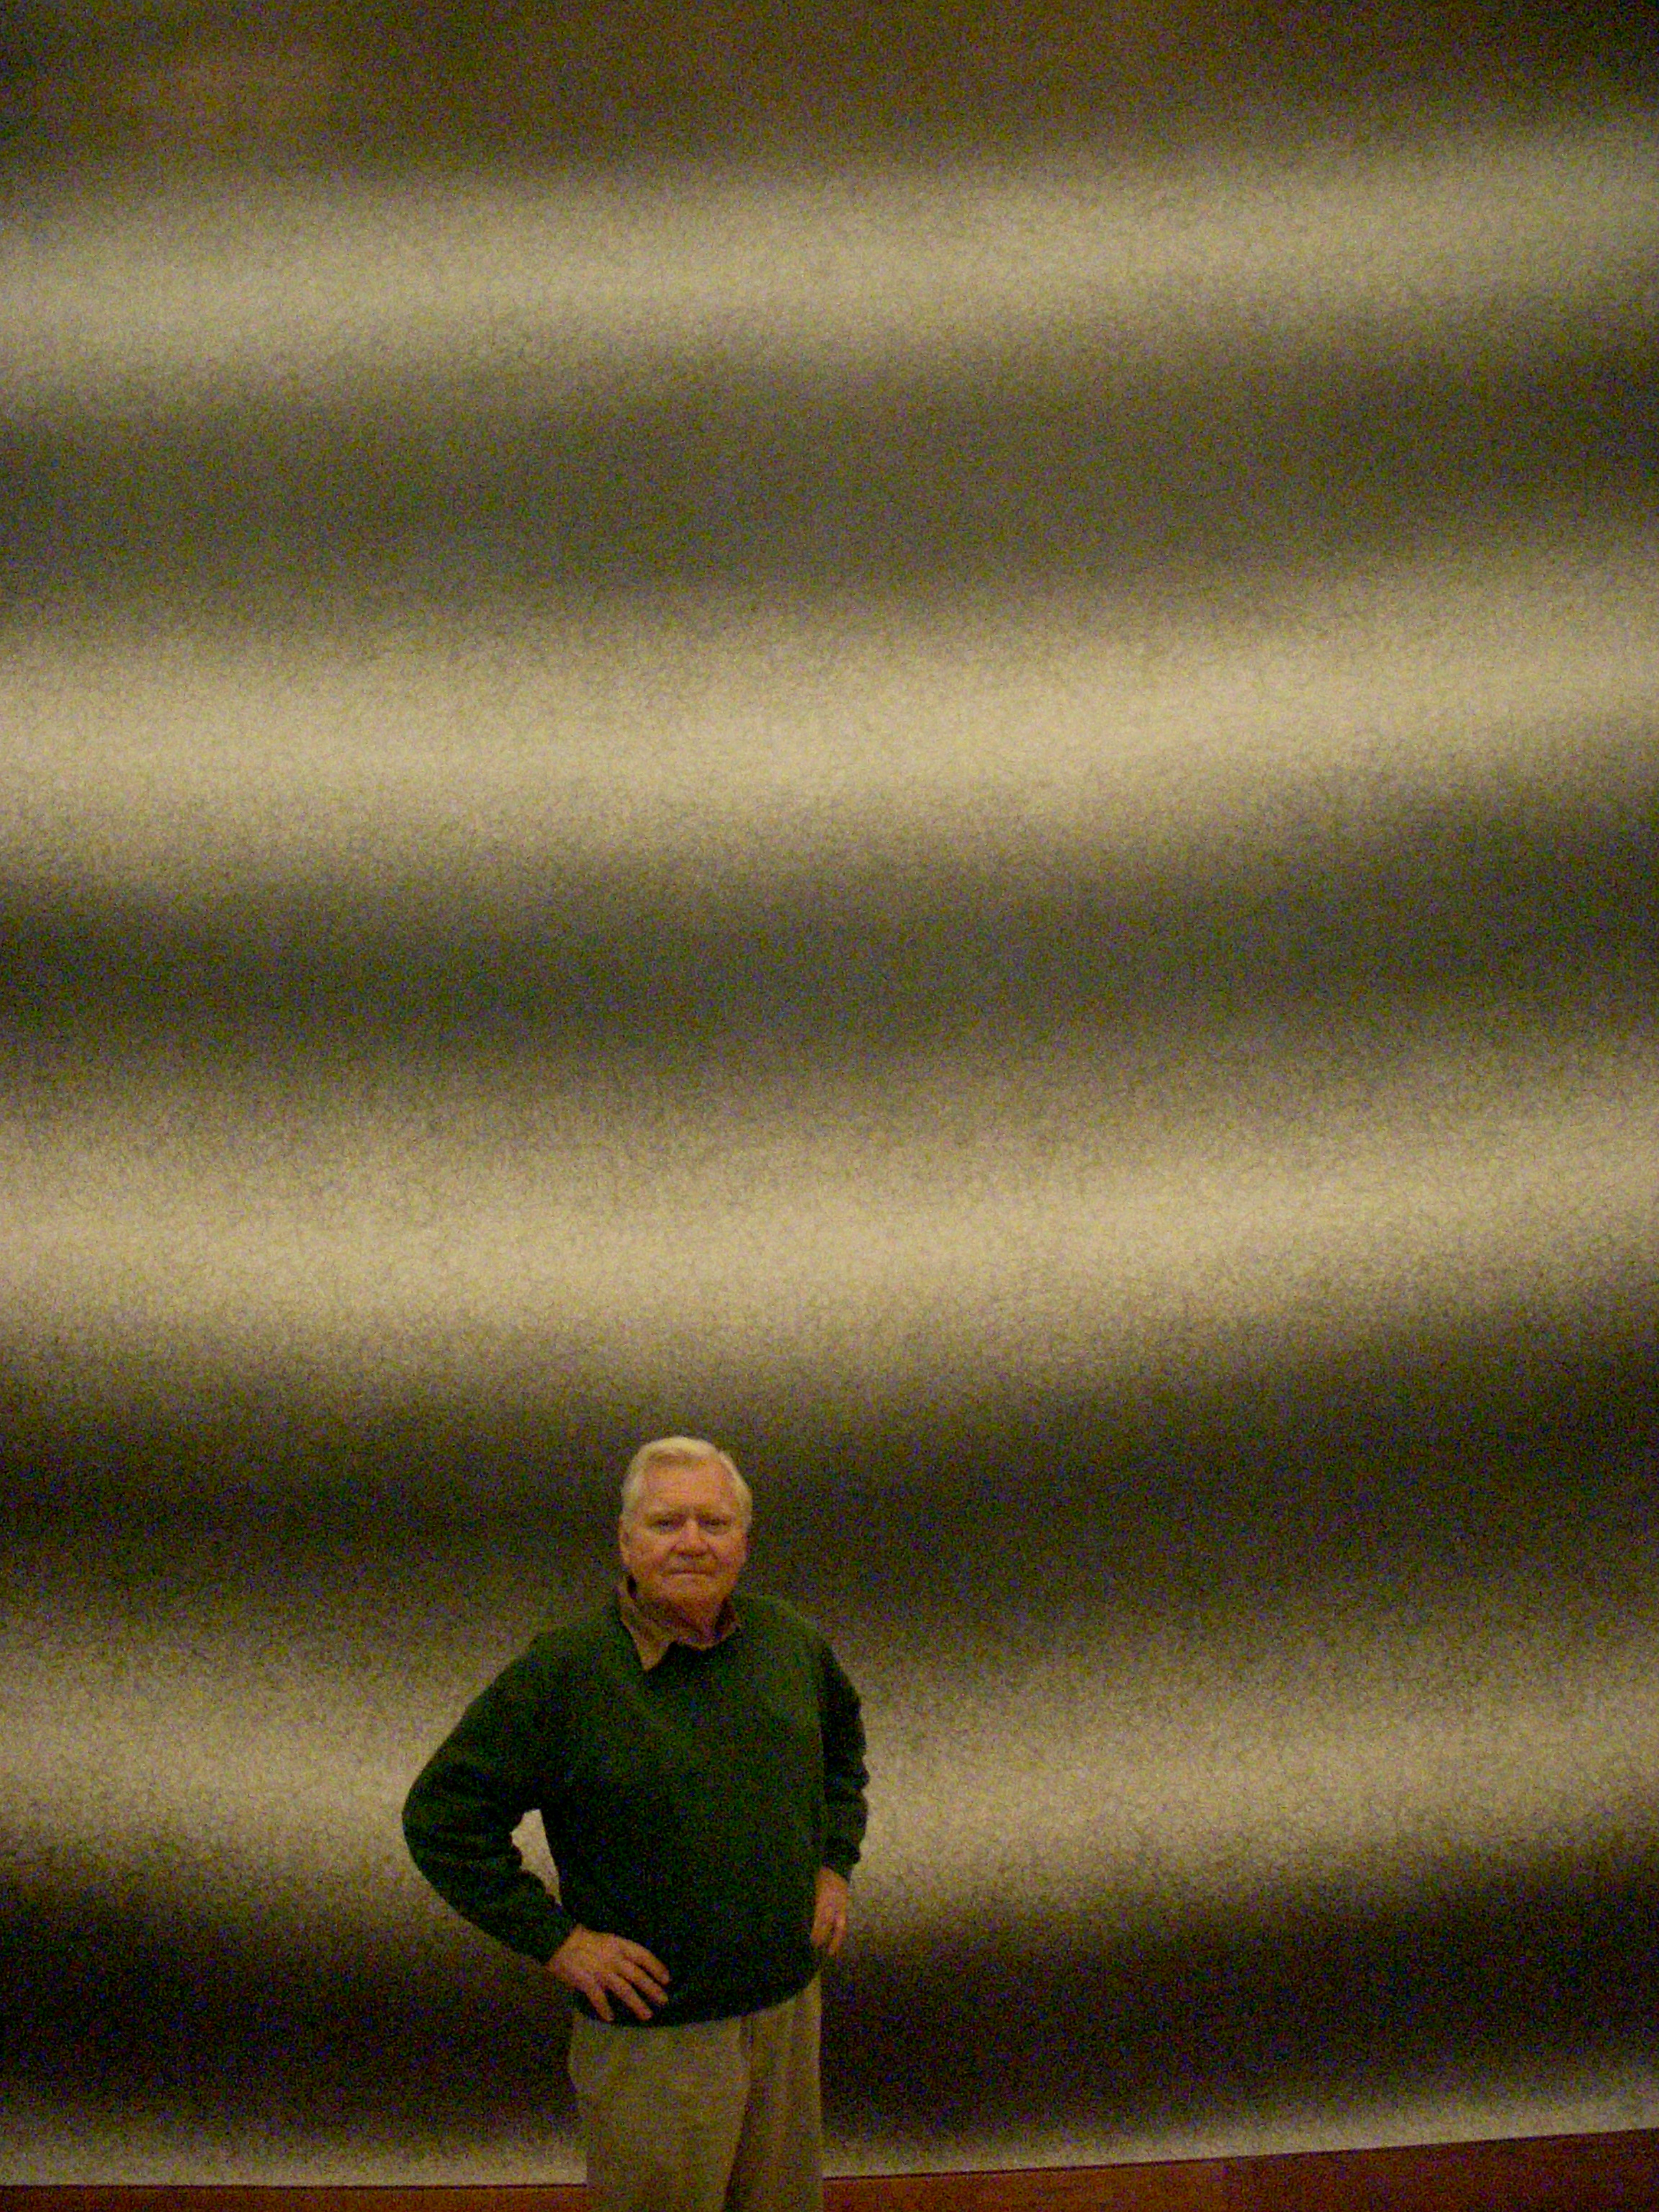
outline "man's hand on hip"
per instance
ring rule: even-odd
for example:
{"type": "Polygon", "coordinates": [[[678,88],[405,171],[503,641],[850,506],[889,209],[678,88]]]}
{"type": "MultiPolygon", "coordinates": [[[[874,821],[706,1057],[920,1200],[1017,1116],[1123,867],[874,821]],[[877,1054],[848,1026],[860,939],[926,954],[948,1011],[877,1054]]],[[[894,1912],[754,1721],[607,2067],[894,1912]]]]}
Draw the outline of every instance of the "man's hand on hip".
{"type": "Polygon", "coordinates": [[[610,1998],[617,1997],[640,2021],[647,2021],[667,1995],[668,1972],[644,1946],[615,1934],[596,1932],[577,1925],[548,1961],[548,1971],[564,1984],[586,1997],[605,2023],[613,2022],[610,1998]]]}
{"type": "Polygon", "coordinates": [[[846,1877],[826,1867],[821,1867],[817,1875],[814,1914],[811,1938],[813,1947],[832,1959],[839,1955],[847,1935],[850,1887],[846,1877]]]}

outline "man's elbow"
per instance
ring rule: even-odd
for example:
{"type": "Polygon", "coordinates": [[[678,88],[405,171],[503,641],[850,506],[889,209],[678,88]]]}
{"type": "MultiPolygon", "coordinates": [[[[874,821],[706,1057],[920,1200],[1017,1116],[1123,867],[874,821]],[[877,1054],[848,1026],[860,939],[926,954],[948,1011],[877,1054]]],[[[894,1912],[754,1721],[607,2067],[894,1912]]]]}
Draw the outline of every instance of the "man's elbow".
{"type": "Polygon", "coordinates": [[[401,1814],[401,1826],[405,1845],[416,1865],[425,1872],[428,1860],[440,1850],[443,1824],[439,1807],[426,1785],[424,1774],[411,1787],[404,1802],[401,1814]]]}

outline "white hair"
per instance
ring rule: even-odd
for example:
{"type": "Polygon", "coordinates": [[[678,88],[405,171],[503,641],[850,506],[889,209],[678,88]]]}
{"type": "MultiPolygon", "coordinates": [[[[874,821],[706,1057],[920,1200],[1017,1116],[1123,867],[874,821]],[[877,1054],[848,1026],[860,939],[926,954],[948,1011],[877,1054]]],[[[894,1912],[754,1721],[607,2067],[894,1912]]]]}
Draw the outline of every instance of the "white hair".
{"type": "Polygon", "coordinates": [[[672,1435],[653,1440],[642,1446],[629,1461],[621,1489],[621,1518],[625,1523],[635,1516],[649,1473],[657,1467],[716,1464],[725,1472],[731,1482],[743,1524],[747,1527],[752,1516],[752,1491],[729,1454],[707,1440],[672,1435]]]}

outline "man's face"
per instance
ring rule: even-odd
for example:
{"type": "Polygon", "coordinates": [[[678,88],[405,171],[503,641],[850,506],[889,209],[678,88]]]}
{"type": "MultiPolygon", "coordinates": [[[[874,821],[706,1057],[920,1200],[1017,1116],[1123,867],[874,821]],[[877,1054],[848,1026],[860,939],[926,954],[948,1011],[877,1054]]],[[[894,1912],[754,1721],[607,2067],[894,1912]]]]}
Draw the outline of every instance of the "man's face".
{"type": "Polygon", "coordinates": [[[732,1589],[748,1554],[748,1537],[729,1475],[717,1462],[652,1466],[632,1515],[621,1523],[619,1547],[623,1564],[644,1600],[707,1625],[712,1622],[732,1589]]]}

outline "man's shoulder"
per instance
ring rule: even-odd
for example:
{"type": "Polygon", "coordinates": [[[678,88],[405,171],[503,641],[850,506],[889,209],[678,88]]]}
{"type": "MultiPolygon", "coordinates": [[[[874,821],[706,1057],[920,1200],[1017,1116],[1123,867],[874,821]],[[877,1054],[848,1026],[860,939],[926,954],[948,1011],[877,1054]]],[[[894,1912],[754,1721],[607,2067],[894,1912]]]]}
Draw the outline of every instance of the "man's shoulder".
{"type": "Polygon", "coordinates": [[[547,1621],[529,1648],[551,1656],[578,1656],[614,1645],[623,1633],[615,1594],[577,1613],[547,1621]]]}
{"type": "Polygon", "coordinates": [[[537,1680],[550,1680],[599,1664],[617,1650],[622,1632],[614,1599],[584,1613],[547,1623],[511,1663],[506,1672],[537,1680]]]}
{"type": "Polygon", "coordinates": [[[805,1643],[816,1650],[824,1647],[825,1638],[814,1624],[787,1601],[769,1593],[743,1591],[734,1594],[732,1602],[739,1624],[758,1636],[783,1642],[805,1643]]]}

